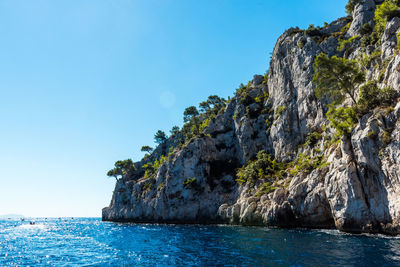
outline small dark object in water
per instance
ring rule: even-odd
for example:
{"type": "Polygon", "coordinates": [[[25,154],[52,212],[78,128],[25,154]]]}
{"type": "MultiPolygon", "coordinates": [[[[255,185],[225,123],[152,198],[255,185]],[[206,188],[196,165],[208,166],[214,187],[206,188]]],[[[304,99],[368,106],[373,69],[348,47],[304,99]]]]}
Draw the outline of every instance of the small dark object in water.
{"type": "Polygon", "coordinates": [[[25,221],[25,219],[23,218],[21,218],[21,221],[25,221]]]}
{"type": "Polygon", "coordinates": [[[30,225],[35,225],[35,222],[32,222],[31,220],[30,225]]]}

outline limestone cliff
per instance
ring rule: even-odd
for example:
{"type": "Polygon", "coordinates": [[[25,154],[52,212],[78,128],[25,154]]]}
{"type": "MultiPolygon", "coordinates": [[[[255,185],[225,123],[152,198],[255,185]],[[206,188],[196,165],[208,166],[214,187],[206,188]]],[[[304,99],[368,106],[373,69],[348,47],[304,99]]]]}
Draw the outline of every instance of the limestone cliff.
{"type": "Polygon", "coordinates": [[[171,137],[148,158],[136,164],[138,171],[125,176],[117,182],[110,206],[103,209],[103,220],[139,222],[178,223],[223,223],[291,227],[332,228],[350,232],[381,232],[391,234],[400,234],[400,101],[389,108],[375,108],[361,117],[348,136],[344,136],[337,142],[330,142],[335,131],[326,119],[328,99],[319,99],[315,96],[313,80],[313,63],[318,54],[324,53],[361,61],[368,80],[377,80],[380,87],[389,86],[400,92],[400,57],[397,44],[397,34],[400,30],[400,17],[395,16],[389,20],[378,42],[369,41],[374,23],[375,8],[383,1],[359,0],[351,16],[339,19],[321,28],[311,27],[306,31],[295,28],[288,29],[278,40],[273,52],[269,70],[266,76],[256,75],[243,90],[239,90],[226,106],[208,125],[201,134],[178,147],[176,136],[171,137]],[[264,151],[292,168],[276,179],[269,188],[262,178],[253,184],[237,182],[237,169],[255,158],[259,151],[264,151]],[[170,147],[174,148],[152,178],[145,177],[141,167],[144,163],[160,158],[170,147]],[[326,163],[314,168],[296,169],[288,162],[298,162],[305,154],[308,159],[323,158],[326,163]],[[337,49],[343,40],[349,40],[345,49],[337,49]],[[311,143],[310,138],[314,133],[318,133],[311,143]]]}

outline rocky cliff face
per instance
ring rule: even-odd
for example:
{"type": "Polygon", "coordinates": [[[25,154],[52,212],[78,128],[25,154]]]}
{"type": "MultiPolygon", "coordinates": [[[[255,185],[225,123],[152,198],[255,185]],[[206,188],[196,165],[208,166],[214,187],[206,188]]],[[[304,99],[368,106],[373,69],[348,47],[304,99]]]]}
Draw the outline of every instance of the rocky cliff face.
{"type": "MultiPolygon", "coordinates": [[[[109,207],[103,208],[103,220],[141,222],[182,223],[221,223],[291,227],[332,228],[350,232],[381,232],[391,234],[400,234],[400,102],[389,108],[376,108],[361,117],[349,136],[344,136],[337,142],[329,142],[334,133],[326,118],[328,99],[316,99],[313,82],[313,61],[319,53],[361,60],[367,58],[369,63],[362,65],[368,80],[378,80],[381,87],[389,86],[400,92],[400,56],[397,52],[397,34],[400,30],[400,18],[394,17],[389,20],[379,42],[372,44],[363,41],[369,33],[362,33],[368,24],[373,28],[375,7],[383,1],[363,0],[354,9],[352,16],[340,19],[322,28],[311,28],[306,31],[292,28],[286,31],[277,42],[266,78],[256,75],[246,88],[245,93],[239,90],[222,112],[217,115],[200,135],[173,151],[162,164],[153,178],[143,177],[143,172],[124,177],[118,181],[109,207]],[[252,160],[259,151],[265,151],[281,162],[300,162],[299,158],[306,154],[308,159],[323,158],[325,163],[315,168],[301,170],[294,166],[274,181],[271,187],[265,190],[266,181],[261,179],[253,184],[237,182],[237,169],[252,160]],[[353,40],[344,51],[338,51],[338,44],[353,36],[353,40]],[[307,143],[313,133],[320,133],[319,138],[307,143]],[[254,101],[243,101],[249,97],[254,101]]],[[[154,159],[162,155],[162,148],[158,148],[149,159],[154,159]]],[[[168,146],[175,142],[173,137],[168,140],[168,146]]],[[[136,166],[143,166],[143,161],[136,166]]]]}

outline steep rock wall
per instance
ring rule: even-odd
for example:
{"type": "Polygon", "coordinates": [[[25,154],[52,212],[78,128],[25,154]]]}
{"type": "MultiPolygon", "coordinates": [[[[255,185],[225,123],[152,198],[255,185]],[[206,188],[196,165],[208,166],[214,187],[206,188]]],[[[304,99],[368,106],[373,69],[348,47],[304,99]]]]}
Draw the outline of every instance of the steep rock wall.
{"type": "MultiPolygon", "coordinates": [[[[352,18],[342,18],[321,29],[305,32],[298,29],[289,29],[278,40],[274,50],[267,79],[258,75],[249,83],[247,91],[252,98],[270,95],[261,103],[243,104],[243,96],[239,91],[222,112],[215,118],[200,137],[194,139],[182,148],[175,150],[158,170],[156,178],[124,177],[118,181],[109,207],[103,208],[103,220],[142,222],[188,223],[226,223],[246,225],[259,225],[289,227],[334,228],[349,232],[380,232],[397,235],[400,231],[400,103],[390,110],[377,109],[363,116],[353,130],[350,137],[343,137],[338,144],[326,147],[324,138],[318,141],[313,149],[304,147],[307,135],[327,124],[326,115],[328,99],[316,99],[312,82],[314,58],[320,53],[343,56],[352,59],[358,58],[364,53],[370,57],[375,50],[382,51],[375,63],[365,66],[367,79],[377,79],[382,76],[380,86],[388,85],[399,91],[400,78],[399,73],[400,55],[396,54],[397,36],[400,26],[400,18],[395,17],[388,22],[379,47],[370,46],[361,49],[361,41],[356,39],[346,52],[337,51],[339,40],[344,37],[339,32],[350,22],[348,29],[344,36],[351,37],[359,35],[363,26],[367,23],[373,25],[374,10],[382,1],[365,0],[355,7],[352,18]],[[236,169],[252,159],[261,150],[267,151],[280,161],[289,162],[305,151],[313,155],[318,150],[322,152],[328,164],[320,168],[287,176],[276,182],[277,189],[270,193],[258,194],[263,183],[257,183],[254,187],[236,182],[236,169]],[[387,65],[382,74],[381,65],[387,65]],[[186,182],[195,178],[191,183],[186,182]]],[[[327,135],[332,135],[334,129],[326,128],[327,135]]],[[[159,148],[151,157],[155,158],[161,153],[159,148]]]]}

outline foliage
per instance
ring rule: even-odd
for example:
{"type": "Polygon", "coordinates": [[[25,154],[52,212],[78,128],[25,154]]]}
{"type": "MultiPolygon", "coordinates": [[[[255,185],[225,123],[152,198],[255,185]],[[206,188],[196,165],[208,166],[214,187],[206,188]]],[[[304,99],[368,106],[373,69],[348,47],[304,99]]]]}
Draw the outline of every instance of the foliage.
{"type": "Polygon", "coordinates": [[[370,130],[367,134],[367,137],[370,139],[375,140],[377,137],[377,135],[374,130],[370,130]]]}
{"type": "Polygon", "coordinates": [[[180,130],[181,129],[177,126],[173,126],[171,130],[170,131],[171,136],[175,136],[179,134],[180,130]]]}
{"type": "Polygon", "coordinates": [[[187,108],[186,108],[184,112],[184,121],[185,123],[190,121],[195,117],[199,115],[199,113],[196,107],[195,106],[191,106],[187,108]]]}
{"type": "Polygon", "coordinates": [[[341,136],[348,135],[350,134],[353,128],[353,125],[357,122],[357,118],[354,109],[350,107],[344,108],[346,107],[338,107],[340,108],[331,107],[327,113],[327,117],[330,122],[331,126],[336,129],[336,135],[337,137],[341,136]]]}
{"type": "Polygon", "coordinates": [[[396,35],[397,44],[396,45],[396,49],[399,50],[400,50],[400,33],[399,31],[396,35]]]}
{"type": "Polygon", "coordinates": [[[247,90],[248,86],[249,85],[244,85],[242,82],[236,90],[236,94],[242,94],[247,90]]]}
{"type": "Polygon", "coordinates": [[[143,188],[143,192],[147,192],[147,191],[151,190],[151,189],[155,183],[156,181],[156,179],[152,178],[148,180],[147,181],[144,185],[143,188]]]}
{"type": "Polygon", "coordinates": [[[294,162],[290,163],[289,165],[290,170],[289,171],[290,175],[294,176],[300,173],[309,173],[314,170],[326,166],[328,163],[324,160],[323,155],[320,155],[314,158],[309,157],[311,156],[307,156],[303,153],[300,153],[294,162]]]}
{"type": "Polygon", "coordinates": [[[256,103],[261,104],[262,104],[269,98],[269,94],[267,92],[263,92],[263,95],[261,96],[254,97],[256,98],[254,99],[256,103]]]}
{"type": "Polygon", "coordinates": [[[380,49],[376,49],[371,55],[367,55],[364,53],[362,54],[361,65],[362,66],[367,69],[369,69],[370,68],[372,63],[379,59],[380,59],[381,55],[381,51],[380,49]]]}
{"type": "Polygon", "coordinates": [[[262,83],[263,85],[266,84],[267,84],[268,80],[269,71],[267,71],[264,75],[264,79],[262,83]]]}
{"type": "Polygon", "coordinates": [[[360,39],[360,36],[354,36],[350,38],[346,40],[347,39],[339,39],[338,43],[338,47],[337,50],[341,52],[344,51],[345,51],[345,55],[348,55],[351,51],[351,47],[353,43],[354,42],[359,39],[360,39]]]}
{"type": "Polygon", "coordinates": [[[273,186],[272,186],[271,182],[267,182],[263,184],[260,189],[257,193],[256,196],[258,196],[258,197],[264,194],[267,194],[273,192],[278,188],[273,186]]]}
{"type": "Polygon", "coordinates": [[[363,35],[367,35],[372,33],[373,29],[373,27],[368,23],[367,23],[363,24],[363,25],[360,32],[363,35]]]}
{"type": "Polygon", "coordinates": [[[273,159],[271,155],[266,153],[264,150],[258,152],[255,160],[248,161],[248,164],[238,169],[237,174],[238,178],[237,180],[240,184],[244,183],[248,183],[252,186],[254,186],[255,182],[260,179],[269,179],[273,178],[278,179],[283,175],[282,171],[285,169],[286,165],[277,161],[276,159],[273,159]]]}
{"type": "Polygon", "coordinates": [[[196,178],[194,177],[192,178],[188,178],[184,181],[182,183],[185,187],[189,187],[193,186],[196,182],[196,178]]]}
{"type": "Polygon", "coordinates": [[[184,121],[185,123],[182,128],[183,143],[187,143],[189,141],[193,138],[200,135],[208,126],[211,122],[216,117],[219,112],[223,112],[224,107],[226,106],[227,102],[224,98],[221,98],[216,95],[211,95],[204,101],[199,104],[199,110],[194,106],[189,107],[185,109],[184,114],[184,121]]]}
{"type": "Polygon", "coordinates": [[[157,144],[161,144],[164,143],[167,138],[167,136],[164,131],[160,130],[158,130],[155,135],[154,137],[155,141],[157,144]]]}
{"type": "Polygon", "coordinates": [[[200,103],[199,106],[201,112],[203,113],[207,113],[214,110],[215,111],[217,111],[222,107],[226,105],[226,100],[223,98],[221,98],[216,95],[210,95],[207,100],[200,103]]]}
{"type": "Polygon", "coordinates": [[[303,39],[299,40],[299,42],[297,44],[298,48],[302,49],[305,45],[306,44],[306,40],[304,39],[303,39]]]}
{"type": "Polygon", "coordinates": [[[387,21],[388,21],[398,14],[398,6],[397,1],[389,0],[385,0],[383,3],[376,8],[374,18],[376,24],[376,28],[378,32],[383,32],[386,26],[387,21]]]}
{"type": "Polygon", "coordinates": [[[204,119],[199,128],[199,131],[202,132],[206,129],[214,118],[214,116],[212,116],[212,117],[204,119]]]}
{"type": "Polygon", "coordinates": [[[119,161],[115,162],[114,167],[114,168],[107,172],[107,176],[113,177],[117,180],[121,177],[131,172],[136,170],[136,168],[134,164],[131,159],[126,159],[128,160],[119,161]]]}
{"type": "Polygon", "coordinates": [[[157,190],[159,191],[164,187],[165,183],[166,182],[162,182],[157,186],[157,190]]]}
{"type": "Polygon", "coordinates": [[[395,90],[389,87],[385,87],[382,89],[379,88],[376,81],[370,81],[364,85],[360,89],[360,94],[359,99],[357,105],[357,110],[360,115],[362,115],[379,106],[389,106],[393,105],[396,101],[398,94],[395,90]]]}
{"type": "Polygon", "coordinates": [[[367,109],[372,109],[379,105],[379,102],[377,96],[378,95],[380,90],[377,85],[377,82],[372,80],[360,87],[360,93],[359,97],[358,104],[363,105],[365,105],[367,109]]]}
{"type": "Polygon", "coordinates": [[[279,118],[283,113],[284,112],[287,110],[287,107],[283,106],[279,106],[275,112],[276,113],[276,117],[279,118]]]}
{"type": "Polygon", "coordinates": [[[142,146],[141,151],[144,152],[151,153],[153,150],[153,148],[149,146],[142,146]]]}
{"type": "Polygon", "coordinates": [[[321,131],[314,131],[312,132],[311,132],[307,135],[305,145],[311,148],[311,147],[315,146],[320,139],[322,139],[322,135],[321,131]]]}
{"type": "Polygon", "coordinates": [[[382,141],[385,146],[389,144],[391,142],[392,138],[391,136],[393,131],[393,128],[389,128],[391,129],[387,129],[383,131],[382,141]]]}
{"type": "Polygon", "coordinates": [[[335,105],[342,103],[344,100],[346,95],[350,96],[354,103],[356,105],[355,94],[355,90],[357,85],[365,81],[365,74],[358,69],[357,61],[338,57],[334,56],[330,58],[326,54],[322,53],[317,56],[317,57],[313,65],[315,73],[313,78],[313,82],[316,86],[315,91],[317,97],[321,98],[327,95],[332,99],[332,104],[335,105]]]}
{"type": "Polygon", "coordinates": [[[155,177],[156,174],[161,165],[166,161],[166,157],[165,156],[161,156],[161,158],[157,160],[154,161],[154,163],[150,162],[147,163],[142,166],[142,168],[145,172],[144,177],[145,178],[155,177]]]}
{"type": "Polygon", "coordinates": [[[316,36],[321,35],[320,28],[321,27],[315,27],[314,24],[310,24],[307,30],[305,30],[305,35],[314,36],[316,36]]]}
{"type": "Polygon", "coordinates": [[[346,13],[349,15],[351,15],[356,5],[360,3],[362,1],[360,0],[349,0],[345,7],[346,9],[346,13]]]}

